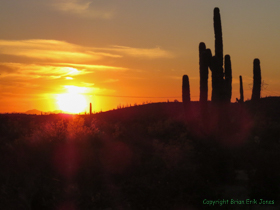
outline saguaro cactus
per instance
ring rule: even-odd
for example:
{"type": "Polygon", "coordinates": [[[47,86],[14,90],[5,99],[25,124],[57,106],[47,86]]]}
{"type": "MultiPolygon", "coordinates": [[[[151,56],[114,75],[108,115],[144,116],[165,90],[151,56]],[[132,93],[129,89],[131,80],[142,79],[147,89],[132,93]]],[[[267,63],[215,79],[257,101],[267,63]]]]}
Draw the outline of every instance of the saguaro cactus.
{"type": "Polygon", "coordinates": [[[189,79],[188,75],[183,75],[182,84],[182,97],[184,108],[188,108],[188,107],[190,103],[190,92],[189,79]]]}
{"type": "Polygon", "coordinates": [[[223,100],[224,93],[223,86],[224,81],[223,80],[223,69],[222,67],[218,65],[218,58],[215,56],[213,56],[211,60],[210,70],[212,71],[212,95],[211,100],[214,102],[218,102],[223,100]]]}
{"type": "Polygon", "coordinates": [[[220,11],[218,7],[214,8],[214,24],[215,42],[215,55],[217,58],[218,66],[221,67],[223,66],[223,47],[222,30],[220,14],[220,11]]]}
{"type": "Polygon", "coordinates": [[[225,57],[225,76],[224,87],[224,91],[225,101],[229,103],[231,102],[232,90],[232,75],[231,62],[230,57],[231,56],[227,55],[225,57]]]}
{"type": "Polygon", "coordinates": [[[254,101],[256,101],[260,99],[261,93],[261,77],[260,60],[258,59],[254,59],[253,68],[253,85],[252,96],[251,100],[254,101]]]}
{"type": "Polygon", "coordinates": [[[89,111],[91,116],[92,112],[92,103],[90,103],[90,110],[89,111]]]}
{"type": "Polygon", "coordinates": [[[199,57],[200,75],[200,102],[202,103],[206,103],[208,98],[208,61],[206,48],[205,43],[201,42],[199,45],[199,57]]]}
{"type": "Polygon", "coordinates": [[[212,72],[212,101],[214,102],[218,102],[223,100],[224,96],[224,90],[223,67],[223,48],[222,31],[220,13],[219,8],[215,8],[214,11],[214,23],[215,43],[215,56],[212,57],[211,62],[210,69],[212,72]]]}
{"type": "Polygon", "coordinates": [[[244,102],[244,98],[243,85],[242,77],[240,74],[239,78],[240,84],[240,99],[238,99],[236,100],[240,103],[243,103],[244,102]]]}

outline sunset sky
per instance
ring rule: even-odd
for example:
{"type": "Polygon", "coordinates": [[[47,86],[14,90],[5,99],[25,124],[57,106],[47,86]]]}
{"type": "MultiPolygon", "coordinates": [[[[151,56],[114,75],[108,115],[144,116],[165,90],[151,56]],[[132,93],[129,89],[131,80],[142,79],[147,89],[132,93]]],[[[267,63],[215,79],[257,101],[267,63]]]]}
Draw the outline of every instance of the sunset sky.
{"type": "MultiPolygon", "coordinates": [[[[119,105],[141,104],[145,102],[153,102],[181,100],[182,75],[186,74],[190,77],[191,100],[196,101],[199,97],[199,70],[198,49],[199,43],[203,41],[214,53],[213,8],[219,6],[221,15],[223,36],[224,54],[229,54],[231,58],[233,75],[232,94],[232,103],[239,95],[239,75],[243,75],[244,96],[245,100],[251,98],[254,58],[260,59],[263,80],[265,84],[262,96],[280,96],[280,1],[272,0],[237,0],[233,1],[213,0],[81,0],[1,0],[0,5],[0,112],[24,112],[31,109],[37,109],[43,111],[52,111],[62,109],[59,101],[72,103],[69,97],[86,104],[86,108],[88,112],[88,104],[92,102],[94,111],[105,111],[115,108],[119,105]]],[[[211,98],[211,87],[209,86],[208,100],[211,98]]],[[[211,86],[211,77],[210,73],[209,84],[211,86]]]]}

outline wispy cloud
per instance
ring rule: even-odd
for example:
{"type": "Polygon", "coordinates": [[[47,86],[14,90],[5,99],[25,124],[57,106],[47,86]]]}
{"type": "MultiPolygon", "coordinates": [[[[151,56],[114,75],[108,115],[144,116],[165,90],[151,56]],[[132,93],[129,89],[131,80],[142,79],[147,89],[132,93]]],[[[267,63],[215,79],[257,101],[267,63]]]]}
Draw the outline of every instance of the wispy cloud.
{"type": "Polygon", "coordinates": [[[51,40],[45,40],[37,39],[35,40],[0,40],[0,53],[3,54],[33,58],[42,60],[63,61],[68,62],[66,61],[71,61],[75,60],[77,62],[82,62],[95,60],[100,59],[106,55],[100,55],[97,53],[91,52],[89,48],[69,43],[63,41],[51,40]]]}
{"type": "Polygon", "coordinates": [[[53,8],[57,9],[56,10],[80,16],[80,17],[89,18],[94,18],[109,19],[113,17],[113,11],[108,9],[94,8],[96,7],[92,6],[92,1],[78,0],[53,0],[52,3],[53,8]]]}
{"type": "Polygon", "coordinates": [[[164,58],[170,58],[174,57],[174,54],[168,51],[164,50],[159,47],[153,48],[136,48],[124,46],[111,46],[113,47],[106,48],[102,48],[103,50],[115,52],[129,56],[136,57],[147,58],[151,59],[164,58]]]}
{"type": "Polygon", "coordinates": [[[68,63],[58,63],[43,65],[45,64],[35,64],[13,63],[2,63],[1,65],[4,70],[0,67],[0,73],[3,73],[2,77],[14,77],[35,78],[39,78],[44,77],[50,79],[56,79],[64,77],[69,80],[73,79],[74,76],[87,74],[92,73],[95,71],[121,71],[126,70],[125,68],[99,65],[74,64],[68,63]]]}
{"type": "Polygon", "coordinates": [[[81,82],[84,86],[89,87],[94,86],[94,83],[81,82]]]}
{"type": "Polygon", "coordinates": [[[65,67],[54,66],[50,65],[31,64],[15,63],[2,63],[2,66],[7,66],[7,68],[12,69],[12,72],[3,72],[2,78],[3,77],[15,77],[34,78],[48,77],[50,79],[55,79],[59,78],[64,77],[79,75],[89,73],[84,70],[78,70],[74,68],[65,66],[65,67]]]}
{"type": "Polygon", "coordinates": [[[65,77],[66,80],[73,80],[73,78],[71,77],[65,77]]]}
{"type": "Polygon", "coordinates": [[[29,40],[0,40],[0,54],[12,55],[15,56],[26,57],[34,59],[45,60],[57,62],[66,62],[85,63],[90,61],[98,60],[106,58],[122,58],[126,56],[152,59],[165,58],[170,58],[174,57],[174,53],[162,49],[158,47],[154,48],[138,48],[123,46],[115,46],[99,48],[95,47],[90,47],[78,45],[70,43],[63,41],[54,40],[34,39],[29,40]]]}
{"type": "MultiPolygon", "coordinates": [[[[115,72],[126,71],[129,69],[119,65],[115,66],[103,65],[101,64],[97,65],[91,64],[98,61],[98,63],[107,62],[107,59],[125,59],[138,58],[149,59],[170,58],[174,56],[171,52],[158,48],[137,48],[121,46],[113,46],[101,48],[83,46],[70,43],[64,41],[52,40],[33,39],[31,40],[0,40],[0,54],[11,56],[11,62],[4,62],[0,63],[0,70],[1,78],[12,79],[20,78],[25,81],[29,79],[34,79],[43,78],[49,80],[55,80],[59,79],[68,80],[73,80],[77,76],[88,74],[98,71],[106,71],[115,72]]],[[[106,83],[117,82],[117,80],[107,80],[106,83]]]]}
{"type": "Polygon", "coordinates": [[[128,69],[126,68],[113,66],[99,65],[83,64],[64,63],[58,63],[55,65],[62,66],[68,66],[73,67],[79,69],[81,69],[83,71],[92,71],[90,72],[97,71],[124,71],[128,69]]]}

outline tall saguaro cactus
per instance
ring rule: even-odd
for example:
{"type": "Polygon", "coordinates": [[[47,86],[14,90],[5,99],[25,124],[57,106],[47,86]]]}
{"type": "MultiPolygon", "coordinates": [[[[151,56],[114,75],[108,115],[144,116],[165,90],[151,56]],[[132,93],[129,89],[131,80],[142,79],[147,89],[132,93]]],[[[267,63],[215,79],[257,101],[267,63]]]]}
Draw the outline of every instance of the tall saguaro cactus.
{"type": "Polygon", "coordinates": [[[222,31],[220,13],[219,8],[215,8],[214,11],[214,23],[215,43],[215,56],[212,57],[211,62],[210,69],[212,72],[212,101],[215,102],[219,102],[223,100],[224,98],[224,82],[223,75],[224,77],[223,68],[223,48],[222,31]]]}
{"type": "Polygon", "coordinates": [[[204,104],[207,102],[208,98],[208,61],[206,48],[205,43],[201,42],[199,45],[199,57],[200,75],[200,102],[204,104]]]}
{"type": "Polygon", "coordinates": [[[221,67],[223,66],[223,47],[222,30],[220,14],[220,11],[218,7],[214,8],[214,24],[215,42],[215,55],[217,58],[218,66],[221,67]]]}
{"type": "Polygon", "coordinates": [[[219,60],[217,56],[213,56],[211,60],[210,70],[212,71],[212,95],[211,100],[214,102],[219,102],[223,100],[224,94],[223,85],[224,87],[223,74],[223,69],[220,65],[219,67],[219,60]]]}
{"type": "Polygon", "coordinates": [[[225,76],[224,87],[224,91],[225,101],[229,103],[231,102],[232,90],[232,75],[231,62],[230,57],[231,56],[227,55],[225,57],[225,76]]]}
{"type": "Polygon", "coordinates": [[[251,100],[254,101],[256,101],[260,99],[261,93],[261,73],[260,64],[260,60],[256,58],[255,60],[254,58],[253,69],[253,85],[252,96],[251,100]]]}

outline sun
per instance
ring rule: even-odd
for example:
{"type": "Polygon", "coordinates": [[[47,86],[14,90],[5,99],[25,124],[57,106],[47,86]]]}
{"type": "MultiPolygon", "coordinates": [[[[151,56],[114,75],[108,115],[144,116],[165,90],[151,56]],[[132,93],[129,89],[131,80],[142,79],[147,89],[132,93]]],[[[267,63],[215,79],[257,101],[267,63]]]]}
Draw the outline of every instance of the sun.
{"type": "Polygon", "coordinates": [[[71,86],[65,86],[66,89],[68,89],[68,93],[60,94],[58,94],[56,98],[59,109],[63,111],[63,112],[70,113],[74,114],[82,112],[85,112],[87,107],[87,101],[84,95],[80,93],[85,92],[85,88],[81,87],[71,86]]]}
{"type": "Polygon", "coordinates": [[[77,113],[84,112],[86,108],[87,105],[86,100],[84,96],[80,94],[71,93],[67,93],[65,94],[59,94],[57,97],[57,103],[59,107],[59,109],[63,111],[63,112],[72,113],[77,113]]]}

